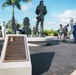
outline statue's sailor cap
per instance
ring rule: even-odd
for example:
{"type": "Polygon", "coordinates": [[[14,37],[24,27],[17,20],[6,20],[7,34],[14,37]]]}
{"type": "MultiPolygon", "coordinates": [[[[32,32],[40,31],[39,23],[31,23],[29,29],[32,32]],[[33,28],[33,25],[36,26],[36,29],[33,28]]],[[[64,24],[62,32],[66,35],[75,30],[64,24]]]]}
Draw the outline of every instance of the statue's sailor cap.
{"type": "Polygon", "coordinates": [[[45,2],[42,0],[40,0],[40,2],[45,2]]]}

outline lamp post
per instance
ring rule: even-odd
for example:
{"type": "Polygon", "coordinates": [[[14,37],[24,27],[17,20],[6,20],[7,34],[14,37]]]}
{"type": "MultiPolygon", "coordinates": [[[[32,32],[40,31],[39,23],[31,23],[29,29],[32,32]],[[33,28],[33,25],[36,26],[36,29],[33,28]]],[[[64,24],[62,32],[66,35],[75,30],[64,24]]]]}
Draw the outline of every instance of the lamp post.
{"type": "Polygon", "coordinates": [[[71,18],[70,23],[71,28],[71,32],[72,32],[72,28],[74,24],[74,22],[73,18],[71,18]]]}

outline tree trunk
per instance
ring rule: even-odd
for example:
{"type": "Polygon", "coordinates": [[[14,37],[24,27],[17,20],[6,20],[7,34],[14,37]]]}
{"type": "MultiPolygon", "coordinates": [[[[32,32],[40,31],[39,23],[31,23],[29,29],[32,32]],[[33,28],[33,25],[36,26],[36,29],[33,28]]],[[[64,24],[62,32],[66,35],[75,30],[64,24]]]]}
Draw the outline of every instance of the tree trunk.
{"type": "Polygon", "coordinates": [[[15,19],[13,15],[12,18],[12,34],[15,34],[16,27],[15,26],[15,19]]]}
{"type": "Polygon", "coordinates": [[[14,6],[13,4],[12,16],[12,34],[15,34],[16,29],[15,25],[15,21],[14,12],[14,6]]]}

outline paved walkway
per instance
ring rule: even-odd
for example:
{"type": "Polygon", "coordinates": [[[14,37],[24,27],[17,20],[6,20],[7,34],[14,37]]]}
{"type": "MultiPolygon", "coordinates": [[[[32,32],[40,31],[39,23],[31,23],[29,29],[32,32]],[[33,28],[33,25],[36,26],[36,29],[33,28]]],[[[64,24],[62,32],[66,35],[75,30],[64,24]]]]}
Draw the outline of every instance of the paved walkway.
{"type": "MultiPolygon", "coordinates": [[[[72,43],[68,40],[65,42],[58,42],[57,40],[53,39],[50,41],[49,42],[46,46],[43,46],[39,47],[41,46],[34,47],[36,46],[32,47],[32,46],[29,47],[31,55],[32,67],[32,72],[33,74],[31,75],[70,75],[76,68],[76,44],[72,43]]],[[[3,45],[3,41],[0,41],[0,52],[1,50],[3,45]]]]}
{"type": "Polygon", "coordinates": [[[76,44],[71,43],[69,40],[65,42],[59,42],[56,40],[52,40],[52,42],[51,40],[47,46],[35,47],[30,47],[31,58],[32,62],[33,71],[33,75],[70,75],[76,68],[76,44]]]}

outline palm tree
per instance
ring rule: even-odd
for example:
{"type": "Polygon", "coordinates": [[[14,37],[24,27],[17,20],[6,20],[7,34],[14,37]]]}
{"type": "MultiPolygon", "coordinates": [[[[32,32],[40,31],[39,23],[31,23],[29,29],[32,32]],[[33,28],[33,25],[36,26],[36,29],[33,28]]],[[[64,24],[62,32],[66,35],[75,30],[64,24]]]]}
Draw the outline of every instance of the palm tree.
{"type": "Polygon", "coordinates": [[[32,0],[7,0],[3,3],[2,7],[3,9],[7,6],[12,6],[12,33],[15,34],[15,20],[14,13],[14,9],[15,5],[20,11],[21,9],[20,1],[21,3],[21,1],[26,2],[30,2],[32,0]]]}

